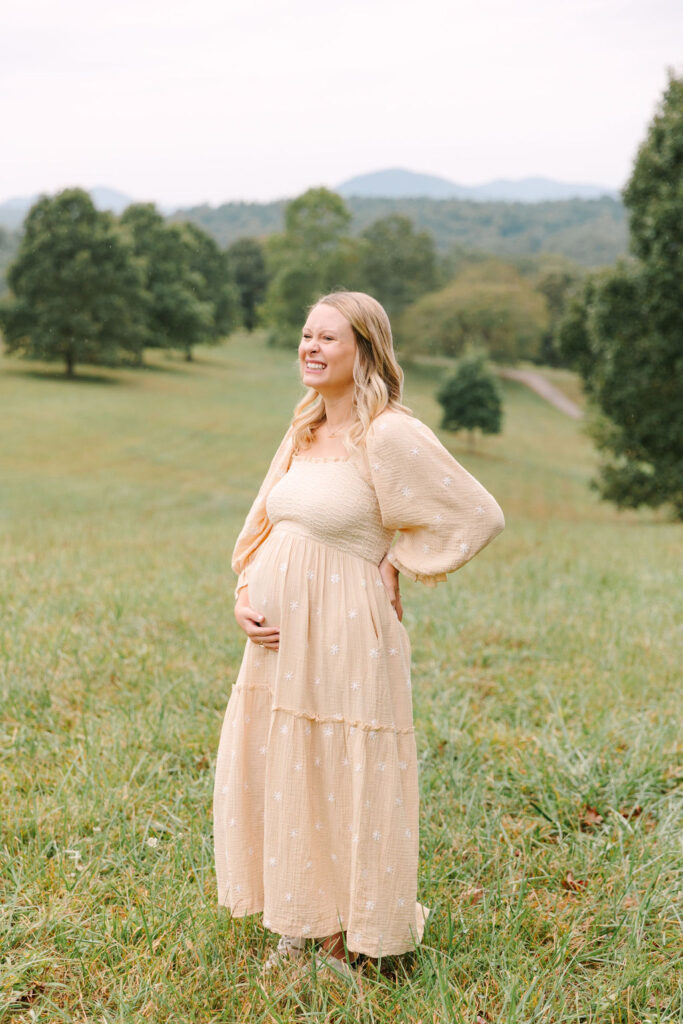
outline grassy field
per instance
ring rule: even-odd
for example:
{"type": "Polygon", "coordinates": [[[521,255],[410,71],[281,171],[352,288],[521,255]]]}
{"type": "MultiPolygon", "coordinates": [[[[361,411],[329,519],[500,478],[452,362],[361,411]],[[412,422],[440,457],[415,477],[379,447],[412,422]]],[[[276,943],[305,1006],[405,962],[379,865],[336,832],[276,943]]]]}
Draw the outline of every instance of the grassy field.
{"type": "MultiPolygon", "coordinates": [[[[211,811],[214,758],[223,714],[244,641],[234,621],[230,550],[300,391],[293,354],[267,349],[260,338],[236,334],[223,348],[201,350],[194,365],[156,356],[144,372],[91,371],[69,384],[54,370],[4,358],[0,368],[0,751],[2,891],[0,909],[0,1021],[35,1022],[374,1022],[510,1022],[663,1022],[683,1019],[681,912],[680,784],[681,528],[654,511],[618,513],[586,488],[596,458],[579,425],[515,382],[505,380],[505,431],[470,454],[459,436],[440,434],[455,456],[490,489],[506,513],[506,531],[436,591],[403,581],[404,619],[413,644],[415,715],[421,779],[421,900],[434,911],[417,952],[365,970],[354,987],[305,970],[262,979],[259,967],[277,937],[263,930],[258,916],[236,921],[215,906],[211,811]]],[[[406,403],[432,427],[438,426],[434,368],[407,374],[406,403]]]]}

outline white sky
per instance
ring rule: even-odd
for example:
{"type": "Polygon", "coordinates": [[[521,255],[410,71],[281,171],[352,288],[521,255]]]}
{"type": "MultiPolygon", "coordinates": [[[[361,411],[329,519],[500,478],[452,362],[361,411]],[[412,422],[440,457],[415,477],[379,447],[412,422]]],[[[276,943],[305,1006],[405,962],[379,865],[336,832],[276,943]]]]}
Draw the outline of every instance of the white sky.
{"type": "Polygon", "coordinates": [[[667,81],[666,67],[682,72],[683,6],[679,0],[246,0],[20,0],[6,0],[0,15],[0,75],[3,151],[0,161],[0,199],[73,186],[109,185],[135,197],[173,205],[293,196],[314,185],[334,186],[354,174],[400,166],[472,185],[496,178],[536,176],[622,187],[667,81]]]}

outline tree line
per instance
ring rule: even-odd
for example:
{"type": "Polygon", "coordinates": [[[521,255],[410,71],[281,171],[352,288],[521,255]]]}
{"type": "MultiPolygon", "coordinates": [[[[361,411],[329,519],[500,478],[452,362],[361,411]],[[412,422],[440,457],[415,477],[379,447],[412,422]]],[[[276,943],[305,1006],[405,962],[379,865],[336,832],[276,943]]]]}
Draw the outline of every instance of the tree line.
{"type": "MultiPolygon", "coordinates": [[[[376,219],[357,235],[351,232],[352,214],[342,197],[324,188],[312,189],[285,205],[283,230],[264,238],[240,238],[225,250],[198,224],[167,222],[152,204],[132,204],[119,218],[96,209],[84,189],[66,189],[53,197],[42,196],[28,212],[18,254],[8,271],[10,294],[0,304],[0,320],[6,350],[33,358],[63,361],[69,376],[78,362],[141,365],[146,347],[175,348],[191,360],[195,345],[215,343],[238,326],[264,325],[271,345],[296,346],[307,306],[323,293],[339,289],[368,291],[377,297],[391,317],[401,358],[427,353],[470,358],[473,351],[491,360],[509,363],[521,358],[574,367],[582,378],[589,403],[589,430],[604,458],[594,488],[621,507],[671,503],[683,519],[683,340],[683,81],[670,70],[668,86],[622,195],[629,214],[629,254],[610,268],[591,273],[555,254],[503,259],[463,245],[439,254],[432,235],[398,212],[376,219]]],[[[452,387],[443,425],[458,422],[453,395],[473,392],[472,359],[463,366],[466,388],[452,387]]],[[[484,428],[496,423],[491,412],[484,428]]]]}

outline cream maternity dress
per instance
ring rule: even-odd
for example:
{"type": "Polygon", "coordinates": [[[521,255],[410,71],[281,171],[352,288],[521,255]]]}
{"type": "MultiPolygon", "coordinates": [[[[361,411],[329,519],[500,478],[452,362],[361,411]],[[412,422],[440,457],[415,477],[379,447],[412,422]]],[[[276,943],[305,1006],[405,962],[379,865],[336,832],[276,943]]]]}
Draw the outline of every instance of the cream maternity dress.
{"type": "Polygon", "coordinates": [[[504,528],[503,512],[491,494],[451,456],[428,426],[405,412],[387,409],[373,421],[362,448],[348,457],[318,458],[292,452],[291,427],[277,451],[237,541],[232,564],[239,577],[236,589],[248,583],[249,604],[280,630],[279,652],[247,641],[239,673],[230,695],[218,749],[214,801],[214,839],[219,902],[237,918],[262,911],[264,926],[282,934],[321,938],[345,930],[349,949],[375,957],[409,951],[421,940],[428,911],[417,899],[419,828],[418,774],[412,709],[409,637],[393,608],[377,567],[399,531],[388,560],[404,574],[431,587],[467,562],[504,528]]]}

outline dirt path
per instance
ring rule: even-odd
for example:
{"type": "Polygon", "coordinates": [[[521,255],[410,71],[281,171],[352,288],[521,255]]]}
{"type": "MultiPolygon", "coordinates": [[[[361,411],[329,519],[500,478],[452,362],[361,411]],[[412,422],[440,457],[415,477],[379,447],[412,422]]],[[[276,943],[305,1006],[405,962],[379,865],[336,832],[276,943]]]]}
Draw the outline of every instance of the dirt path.
{"type": "Polygon", "coordinates": [[[519,381],[527,386],[561,411],[575,419],[583,419],[583,411],[569,398],[540,374],[533,371],[509,368],[499,368],[497,372],[502,377],[519,381]]]}

